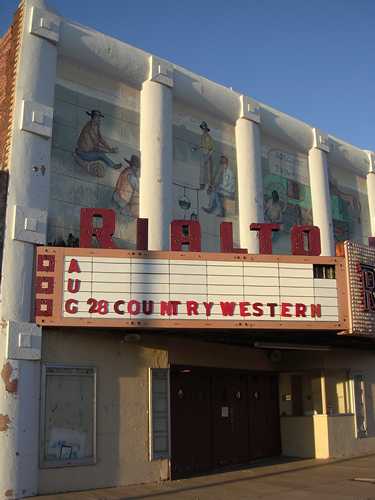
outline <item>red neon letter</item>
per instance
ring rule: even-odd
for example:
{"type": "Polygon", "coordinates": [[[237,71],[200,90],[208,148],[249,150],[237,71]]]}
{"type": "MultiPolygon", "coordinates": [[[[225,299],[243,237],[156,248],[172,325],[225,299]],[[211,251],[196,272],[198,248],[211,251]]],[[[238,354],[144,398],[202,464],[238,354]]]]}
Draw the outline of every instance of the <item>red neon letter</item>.
{"type": "Polygon", "coordinates": [[[301,303],[296,303],[295,306],[295,316],[298,317],[306,317],[306,312],[307,308],[306,305],[305,305],[301,303]]]}
{"type": "Polygon", "coordinates": [[[100,248],[117,248],[112,238],[115,231],[115,213],[112,209],[96,208],[81,208],[80,227],[80,247],[87,248],[92,248],[92,239],[94,236],[97,240],[100,248]],[[99,227],[94,227],[94,217],[100,217],[102,220],[102,225],[99,227]]]}
{"type": "Polygon", "coordinates": [[[257,302],[253,304],[253,316],[257,317],[262,316],[263,316],[264,312],[263,311],[263,304],[257,302]]]}
{"type": "Polygon", "coordinates": [[[146,301],[147,300],[143,300],[142,305],[142,310],[143,314],[147,315],[151,315],[153,313],[154,309],[154,301],[150,300],[146,301]]]}
{"type": "Polygon", "coordinates": [[[68,273],[72,273],[75,272],[80,273],[81,271],[78,263],[76,259],[71,259],[68,270],[68,273]]]}
{"type": "Polygon", "coordinates": [[[141,305],[139,301],[135,300],[130,300],[128,303],[127,309],[129,314],[133,315],[137,315],[139,314],[141,309],[141,305]]]}
{"type": "Polygon", "coordinates": [[[259,245],[259,254],[272,254],[272,232],[280,230],[281,225],[276,223],[252,223],[249,230],[258,231],[259,245]]]}
{"type": "Polygon", "coordinates": [[[205,308],[206,312],[206,316],[211,316],[211,311],[214,304],[213,302],[208,302],[210,303],[204,302],[203,303],[203,304],[205,308]]]}
{"type": "Polygon", "coordinates": [[[124,311],[120,309],[120,306],[125,305],[125,301],[121,300],[119,300],[114,303],[114,309],[115,313],[120,315],[124,315],[125,313],[124,311]]]}
{"type": "Polygon", "coordinates": [[[226,253],[248,253],[247,249],[238,248],[234,248],[233,243],[233,237],[232,222],[222,222],[220,225],[220,238],[221,252],[226,253]]]}
{"type": "Polygon", "coordinates": [[[312,318],[317,317],[321,317],[321,304],[311,304],[310,309],[311,307],[311,316],[312,318]]]}
{"type": "Polygon", "coordinates": [[[278,304],[276,303],[267,303],[268,308],[269,306],[270,313],[270,317],[275,317],[275,310],[278,304]]]}
{"type": "Polygon", "coordinates": [[[148,250],[148,219],[146,218],[137,218],[137,228],[136,249],[139,250],[148,250]]]}
{"type": "Polygon", "coordinates": [[[77,313],[78,309],[78,301],[74,299],[68,299],[65,303],[65,311],[69,314],[73,314],[77,313]]]}
{"type": "Polygon", "coordinates": [[[170,230],[171,244],[171,251],[183,251],[182,246],[187,245],[189,246],[188,251],[195,252],[201,252],[201,236],[200,225],[198,221],[186,220],[174,220],[171,224],[170,230]]]}
{"type": "Polygon", "coordinates": [[[291,229],[291,237],[292,255],[302,255],[319,256],[321,253],[321,248],[320,231],[317,226],[307,225],[294,225],[291,229]],[[307,237],[308,247],[309,248],[305,249],[305,236],[307,237]]]}
{"type": "Polygon", "coordinates": [[[178,315],[178,305],[182,303],[179,301],[161,301],[160,304],[160,314],[164,316],[165,315],[171,316],[172,315],[178,315]]]}
{"type": "Polygon", "coordinates": [[[68,281],[67,288],[70,293],[75,293],[79,292],[80,288],[81,281],[78,279],[72,280],[74,279],[69,279],[68,281]]]}
{"type": "Polygon", "coordinates": [[[186,304],[187,312],[188,316],[197,315],[199,315],[198,310],[198,302],[194,301],[187,301],[186,304]]]}
{"type": "Polygon", "coordinates": [[[233,316],[236,304],[235,302],[220,302],[220,304],[223,316],[233,316]]]}
{"type": "Polygon", "coordinates": [[[250,306],[250,303],[248,302],[239,302],[239,305],[240,315],[246,317],[251,315],[249,311],[248,310],[248,306],[250,306]]]}
{"type": "Polygon", "coordinates": [[[292,314],[290,313],[290,309],[292,306],[292,304],[288,303],[281,303],[281,316],[286,317],[292,317],[292,314]]]}

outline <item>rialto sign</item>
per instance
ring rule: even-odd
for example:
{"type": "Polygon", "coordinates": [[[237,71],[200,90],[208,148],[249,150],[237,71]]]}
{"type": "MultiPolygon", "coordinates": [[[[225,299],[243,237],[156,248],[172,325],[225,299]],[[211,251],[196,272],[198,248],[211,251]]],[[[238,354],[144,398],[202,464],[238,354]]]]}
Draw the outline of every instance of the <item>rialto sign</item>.
{"type": "MultiPolygon", "coordinates": [[[[117,248],[112,238],[115,231],[116,220],[114,211],[110,209],[98,209],[89,208],[81,210],[80,239],[80,247],[89,248],[93,246],[93,240],[96,240],[97,245],[102,248],[117,248]]],[[[201,252],[201,233],[199,221],[190,220],[173,220],[170,225],[170,251],[180,251],[184,249],[193,252],[201,252]]],[[[319,256],[321,252],[320,231],[318,227],[310,225],[294,225],[291,230],[291,255],[302,255],[319,256]]],[[[256,231],[259,239],[259,254],[272,254],[272,234],[280,230],[282,224],[274,223],[253,223],[249,225],[249,231],[256,231]]],[[[248,249],[234,248],[233,237],[232,223],[223,221],[220,225],[220,251],[224,253],[248,253],[248,249]]],[[[137,237],[136,246],[137,250],[148,250],[148,219],[137,218],[137,237]]]]}
{"type": "Polygon", "coordinates": [[[147,220],[138,220],[138,250],[123,250],[114,248],[112,237],[114,230],[112,214],[101,210],[102,222],[99,226],[94,222],[99,210],[87,209],[82,214],[80,248],[39,247],[37,256],[35,313],[37,323],[43,325],[162,328],[202,328],[321,329],[341,330],[346,328],[343,257],[319,257],[320,249],[319,229],[312,227],[302,226],[292,230],[292,247],[294,255],[277,256],[271,254],[272,240],[268,237],[275,228],[261,229],[267,225],[256,224],[266,254],[252,255],[244,249],[234,249],[231,228],[226,222],[221,225],[221,253],[200,253],[200,230],[197,221],[172,221],[171,226],[171,251],[159,252],[147,250],[147,220]],[[93,236],[104,248],[91,248],[93,236]],[[331,273],[321,273],[326,267],[331,273]]]}

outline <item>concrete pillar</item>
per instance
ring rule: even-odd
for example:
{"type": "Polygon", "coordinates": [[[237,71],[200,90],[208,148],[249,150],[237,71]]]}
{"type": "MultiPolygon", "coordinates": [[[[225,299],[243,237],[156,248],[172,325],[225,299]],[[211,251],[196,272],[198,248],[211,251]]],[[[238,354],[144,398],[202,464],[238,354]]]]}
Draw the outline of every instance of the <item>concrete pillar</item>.
{"type": "Polygon", "coordinates": [[[313,223],[320,228],[322,253],[321,251],[321,256],[335,256],[335,246],[333,232],[333,228],[331,202],[329,186],[328,165],[328,156],[329,148],[328,137],[320,132],[318,129],[313,129],[314,137],[314,146],[309,152],[309,167],[311,194],[312,203],[313,223]]]}
{"type": "Polygon", "coordinates": [[[327,414],[327,400],[326,381],[326,375],[324,371],[321,371],[320,378],[321,391],[322,409],[322,414],[325,415],[327,414]]]}
{"type": "Polygon", "coordinates": [[[259,243],[257,234],[249,229],[250,223],[263,222],[263,188],[261,163],[260,115],[259,105],[245,96],[240,96],[241,108],[240,116],[236,123],[235,129],[238,181],[239,219],[240,247],[248,249],[249,253],[259,253],[259,243]]]}
{"type": "Polygon", "coordinates": [[[367,186],[368,200],[369,206],[370,220],[371,236],[375,236],[375,153],[368,150],[368,154],[370,166],[369,171],[367,175],[367,186]]]}
{"type": "Polygon", "coordinates": [[[2,330],[0,337],[0,497],[18,498],[35,495],[38,489],[40,369],[41,341],[41,329],[32,323],[33,285],[35,244],[45,243],[46,237],[49,188],[52,121],[57,54],[56,44],[59,36],[59,18],[46,10],[42,0],[27,0],[23,3],[24,15],[20,40],[20,50],[16,83],[9,166],[9,180],[1,286],[1,307],[0,311],[2,330]]]}
{"type": "Polygon", "coordinates": [[[149,250],[169,250],[170,246],[169,239],[169,229],[172,218],[172,200],[173,196],[172,183],[173,150],[172,131],[172,99],[173,76],[172,67],[152,57],[150,57],[150,79],[143,83],[141,94],[140,125],[141,170],[140,179],[140,217],[149,218],[149,250]]]}

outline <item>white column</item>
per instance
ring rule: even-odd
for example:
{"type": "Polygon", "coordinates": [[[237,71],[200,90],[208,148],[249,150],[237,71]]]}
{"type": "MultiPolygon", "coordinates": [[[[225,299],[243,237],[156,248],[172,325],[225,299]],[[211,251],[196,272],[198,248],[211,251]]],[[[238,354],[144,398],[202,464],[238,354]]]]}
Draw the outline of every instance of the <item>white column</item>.
{"type": "Polygon", "coordinates": [[[256,103],[245,96],[240,96],[241,112],[235,128],[238,181],[239,219],[240,247],[248,249],[249,253],[259,253],[259,244],[257,233],[249,229],[250,223],[263,222],[263,189],[261,161],[260,116],[259,107],[256,103]]]}
{"type": "Polygon", "coordinates": [[[321,256],[335,256],[335,246],[333,232],[333,228],[331,204],[331,200],[329,187],[328,164],[328,156],[329,148],[328,137],[320,132],[318,129],[313,129],[314,137],[314,147],[310,149],[308,158],[309,166],[310,181],[312,205],[313,223],[320,228],[321,240],[321,256]]]}
{"type": "Polygon", "coordinates": [[[141,90],[140,131],[141,165],[140,186],[140,217],[149,219],[149,250],[169,250],[170,246],[169,239],[169,227],[172,220],[172,173],[173,161],[172,118],[173,98],[172,90],[173,84],[172,67],[152,57],[150,57],[150,80],[144,82],[141,90]]]}
{"type": "Polygon", "coordinates": [[[369,171],[367,175],[367,188],[369,208],[370,218],[371,236],[375,236],[375,153],[368,150],[368,154],[370,166],[369,171]]]}
{"type": "Polygon", "coordinates": [[[0,496],[6,492],[11,499],[35,495],[38,489],[40,371],[41,339],[41,330],[31,322],[33,306],[33,284],[35,243],[46,243],[46,215],[48,209],[52,120],[57,54],[56,44],[59,34],[59,18],[45,10],[42,0],[25,0],[24,5],[24,17],[20,42],[20,52],[16,83],[9,167],[9,180],[1,287],[1,309],[2,331],[0,337],[0,369],[2,376],[0,383],[0,413],[8,428],[0,433],[0,496]],[[21,337],[26,343],[20,343],[21,337]]]}

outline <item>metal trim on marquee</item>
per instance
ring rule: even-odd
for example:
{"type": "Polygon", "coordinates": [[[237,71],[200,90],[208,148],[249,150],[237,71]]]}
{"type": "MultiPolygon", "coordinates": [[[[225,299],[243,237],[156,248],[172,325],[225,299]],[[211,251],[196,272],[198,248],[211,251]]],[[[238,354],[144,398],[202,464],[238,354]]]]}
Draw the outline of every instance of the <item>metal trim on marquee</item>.
{"type": "Polygon", "coordinates": [[[210,328],[286,330],[348,330],[348,305],[346,283],[346,269],[344,257],[331,257],[288,255],[258,255],[239,253],[165,252],[110,249],[39,247],[37,251],[35,321],[40,326],[62,326],[136,328],[174,328],[199,329],[210,328]],[[335,279],[323,279],[314,275],[314,268],[316,266],[335,266],[335,279]]]}

